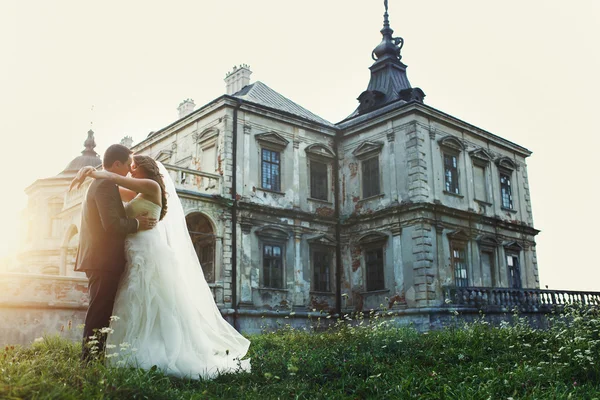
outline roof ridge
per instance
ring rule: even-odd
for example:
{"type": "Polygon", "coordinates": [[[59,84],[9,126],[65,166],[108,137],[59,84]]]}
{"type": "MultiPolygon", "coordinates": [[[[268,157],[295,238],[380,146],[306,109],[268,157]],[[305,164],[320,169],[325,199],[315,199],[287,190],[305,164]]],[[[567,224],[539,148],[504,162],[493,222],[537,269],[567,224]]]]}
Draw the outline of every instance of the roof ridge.
{"type": "Polygon", "coordinates": [[[273,108],[302,117],[327,126],[334,127],[335,125],[307,109],[273,89],[260,80],[246,86],[232,96],[273,108]]]}

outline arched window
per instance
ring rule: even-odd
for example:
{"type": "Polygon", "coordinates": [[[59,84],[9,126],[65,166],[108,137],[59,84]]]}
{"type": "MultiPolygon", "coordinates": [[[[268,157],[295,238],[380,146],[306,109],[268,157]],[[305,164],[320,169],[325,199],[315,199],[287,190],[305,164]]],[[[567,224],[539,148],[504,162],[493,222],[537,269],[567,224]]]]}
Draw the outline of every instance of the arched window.
{"type": "Polygon", "coordinates": [[[216,274],[215,269],[215,234],[210,220],[203,213],[192,213],[186,217],[187,227],[194,247],[204,273],[205,278],[208,283],[214,283],[216,274]]]}

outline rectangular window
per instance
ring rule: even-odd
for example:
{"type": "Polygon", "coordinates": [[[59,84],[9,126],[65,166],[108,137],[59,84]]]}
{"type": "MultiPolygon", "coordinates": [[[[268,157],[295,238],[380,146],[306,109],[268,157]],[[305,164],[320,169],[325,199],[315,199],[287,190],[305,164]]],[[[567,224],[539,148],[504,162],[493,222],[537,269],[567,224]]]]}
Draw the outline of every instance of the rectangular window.
{"type": "Polygon", "coordinates": [[[484,277],[489,274],[489,280],[484,281],[484,286],[488,286],[495,287],[497,286],[496,281],[496,274],[494,260],[494,253],[491,251],[482,251],[480,255],[481,259],[481,266],[482,272],[484,277]]]}
{"type": "Polygon", "coordinates": [[[518,289],[522,288],[519,258],[517,254],[507,254],[507,263],[508,271],[509,275],[510,287],[518,289]]]}
{"type": "Polygon", "coordinates": [[[330,252],[323,250],[315,250],[313,253],[313,290],[323,292],[331,292],[331,281],[332,259],[330,252]]]}
{"type": "Polygon", "coordinates": [[[216,169],[216,146],[214,145],[207,148],[202,148],[201,163],[201,171],[210,173],[214,173],[216,169]]]}
{"type": "Polygon", "coordinates": [[[278,152],[266,149],[262,149],[262,163],[261,167],[262,173],[262,188],[275,191],[280,191],[280,153],[278,152]]]}
{"type": "Polygon", "coordinates": [[[485,167],[477,165],[475,165],[473,170],[474,174],[474,179],[475,199],[486,202],[488,201],[487,190],[487,183],[485,171],[485,167]]]}
{"type": "Polygon", "coordinates": [[[469,283],[468,280],[467,269],[466,254],[466,250],[463,245],[453,244],[452,247],[452,264],[454,271],[454,275],[455,285],[459,287],[467,287],[469,283]]]}
{"type": "Polygon", "coordinates": [[[314,161],[310,161],[310,194],[311,198],[323,200],[328,200],[327,185],[327,181],[328,169],[327,164],[322,163],[314,161]]]}
{"type": "Polygon", "coordinates": [[[444,154],[444,160],[445,182],[445,191],[451,193],[455,194],[459,194],[458,177],[457,157],[454,155],[444,154]]]}
{"type": "Polygon", "coordinates": [[[263,247],[263,286],[270,288],[283,288],[283,261],[282,246],[278,245],[265,244],[263,247]]]}
{"type": "Polygon", "coordinates": [[[362,162],[362,178],[363,194],[363,198],[371,197],[380,194],[380,188],[379,165],[379,157],[374,157],[369,159],[362,162]]]}
{"type": "Polygon", "coordinates": [[[511,179],[509,175],[505,174],[500,174],[501,198],[503,208],[513,209],[512,191],[511,186],[511,179]]]}
{"type": "Polygon", "coordinates": [[[366,285],[367,291],[385,290],[384,273],[384,269],[383,248],[383,247],[366,250],[365,253],[366,279],[366,285]]]}

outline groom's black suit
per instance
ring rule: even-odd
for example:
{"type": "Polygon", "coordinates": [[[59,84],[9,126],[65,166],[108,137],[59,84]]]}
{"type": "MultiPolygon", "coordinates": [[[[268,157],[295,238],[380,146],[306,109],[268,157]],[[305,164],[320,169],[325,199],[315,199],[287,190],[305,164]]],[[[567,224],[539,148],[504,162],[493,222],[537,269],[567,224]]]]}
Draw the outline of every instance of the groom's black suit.
{"type": "MultiPolygon", "coordinates": [[[[90,336],[94,335],[94,330],[108,327],[120,278],[125,266],[125,260],[124,243],[126,235],[137,232],[139,222],[135,219],[127,218],[117,186],[109,180],[97,179],[90,185],[83,203],[79,246],[75,270],[85,272],[89,280],[88,287],[90,301],[85,321],[82,359],[88,359],[89,355],[86,343],[90,336]]],[[[100,340],[99,347],[100,352],[104,350],[104,340],[100,340]]]]}

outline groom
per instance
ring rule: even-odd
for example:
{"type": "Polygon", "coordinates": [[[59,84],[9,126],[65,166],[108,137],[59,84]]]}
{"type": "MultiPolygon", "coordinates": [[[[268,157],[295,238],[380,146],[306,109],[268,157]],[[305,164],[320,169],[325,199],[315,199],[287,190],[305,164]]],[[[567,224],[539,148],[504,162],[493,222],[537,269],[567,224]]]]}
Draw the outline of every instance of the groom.
{"type": "MultiPolygon", "coordinates": [[[[120,278],[126,264],[124,245],[126,235],[151,228],[156,224],[156,220],[145,216],[134,218],[127,218],[117,185],[107,179],[98,179],[91,183],[82,206],[82,214],[78,253],[75,267],[75,271],[84,271],[88,277],[89,307],[86,314],[83,334],[82,361],[87,362],[91,357],[89,344],[90,337],[95,336],[98,341],[97,349],[101,355],[104,351],[106,334],[96,334],[101,328],[108,327],[120,278]]],[[[103,169],[124,176],[129,173],[132,162],[132,151],[119,143],[109,146],[103,157],[103,169]]],[[[79,173],[70,185],[81,184],[82,179],[79,173]]]]}

